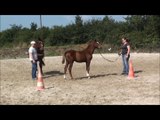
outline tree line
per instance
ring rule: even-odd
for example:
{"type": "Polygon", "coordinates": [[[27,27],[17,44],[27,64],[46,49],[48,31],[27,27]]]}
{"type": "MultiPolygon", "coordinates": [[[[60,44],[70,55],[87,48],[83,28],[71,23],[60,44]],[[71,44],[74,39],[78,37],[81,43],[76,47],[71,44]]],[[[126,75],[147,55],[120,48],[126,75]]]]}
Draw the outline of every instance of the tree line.
{"type": "Polygon", "coordinates": [[[79,44],[85,43],[92,39],[96,39],[105,44],[109,44],[113,46],[120,46],[122,37],[127,37],[130,41],[130,42],[132,49],[140,49],[138,48],[145,49],[155,49],[160,48],[160,16],[158,15],[129,15],[125,17],[125,21],[116,21],[112,18],[107,16],[107,15],[102,19],[95,19],[93,18],[87,21],[83,21],[81,17],[82,16],[77,15],[74,22],[65,26],[54,26],[50,28],[48,27],[43,26],[42,28],[38,28],[37,24],[32,22],[30,25],[30,28],[23,27],[22,25],[17,25],[15,24],[11,25],[11,28],[0,32],[0,47],[6,48],[15,47],[27,47],[29,44],[31,40],[37,40],[39,37],[43,39],[45,43],[45,46],[56,46],[60,45],[79,44]]]}

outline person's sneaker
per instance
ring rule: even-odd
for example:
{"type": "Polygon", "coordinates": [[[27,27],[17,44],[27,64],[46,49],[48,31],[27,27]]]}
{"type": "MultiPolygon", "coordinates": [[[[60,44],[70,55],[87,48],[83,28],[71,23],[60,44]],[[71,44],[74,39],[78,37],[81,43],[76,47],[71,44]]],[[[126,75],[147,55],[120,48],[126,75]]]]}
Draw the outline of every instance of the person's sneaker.
{"type": "Polygon", "coordinates": [[[128,76],[128,73],[123,74],[126,76],[128,76]]]}
{"type": "Polygon", "coordinates": [[[37,80],[37,78],[32,78],[32,80],[37,80]]]}
{"type": "Polygon", "coordinates": [[[127,73],[122,72],[121,75],[125,75],[127,73]]]}

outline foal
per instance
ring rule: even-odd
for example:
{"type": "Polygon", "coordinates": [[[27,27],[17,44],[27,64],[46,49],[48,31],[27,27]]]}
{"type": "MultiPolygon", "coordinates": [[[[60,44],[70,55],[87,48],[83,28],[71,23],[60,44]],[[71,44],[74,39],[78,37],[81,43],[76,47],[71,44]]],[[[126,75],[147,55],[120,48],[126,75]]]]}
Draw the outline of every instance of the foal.
{"type": "Polygon", "coordinates": [[[64,79],[66,79],[66,75],[67,69],[68,68],[71,79],[73,79],[72,72],[71,72],[74,61],[81,63],[84,62],[86,63],[86,75],[89,79],[90,77],[89,72],[90,68],[90,64],[92,59],[92,54],[93,54],[95,49],[98,48],[100,48],[100,43],[95,40],[91,40],[93,41],[90,41],[86,49],[85,49],[81,51],[69,50],[64,53],[62,60],[62,64],[64,64],[66,60],[66,63],[64,69],[64,79]],[[69,65],[69,69],[68,67],[69,65]]]}

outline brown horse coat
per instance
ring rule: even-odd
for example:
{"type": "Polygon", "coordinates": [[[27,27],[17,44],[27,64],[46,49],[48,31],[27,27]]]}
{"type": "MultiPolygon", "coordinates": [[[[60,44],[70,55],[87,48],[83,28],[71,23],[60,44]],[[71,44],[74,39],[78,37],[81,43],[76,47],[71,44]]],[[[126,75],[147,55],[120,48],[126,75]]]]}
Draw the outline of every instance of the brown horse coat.
{"type": "Polygon", "coordinates": [[[99,42],[98,42],[96,40],[90,41],[86,49],[85,49],[81,51],[69,50],[64,53],[62,60],[62,64],[64,64],[66,60],[66,64],[64,68],[64,78],[66,78],[65,73],[66,75],[67,69],[68,68],[71,79],[73,79],[71,69],[72,71],[72,68],[74,61],[77,62],[81,63],[82,62],[86,62],[86,70],[88,78],[90,78],[89,73],[90,67],[90,63],[92,59],[92,54],[93,54],[95,49],[98,48],[100,48],[100,46],[99,42]],[[69,69],[68,67],[69,65],[69,69]]]}

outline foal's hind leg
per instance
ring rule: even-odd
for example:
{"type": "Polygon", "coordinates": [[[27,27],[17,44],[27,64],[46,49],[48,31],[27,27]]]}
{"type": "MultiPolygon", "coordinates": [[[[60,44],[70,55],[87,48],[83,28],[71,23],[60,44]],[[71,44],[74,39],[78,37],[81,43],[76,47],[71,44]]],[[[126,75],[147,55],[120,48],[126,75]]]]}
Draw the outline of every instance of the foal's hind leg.
{"type": "Polygon", "coordinates": [[[73,62],[69,64],[69,72],[71,79],[73,79],[72,72],[71,72],[73,64],[73,62]]]}
{"type": "Polygon", "coordinates": [[[69,64],[67,60],[66,63],[66,64],[64,68],[64,79],[66,79],[66,75],[67,69],[69,64]]]}

